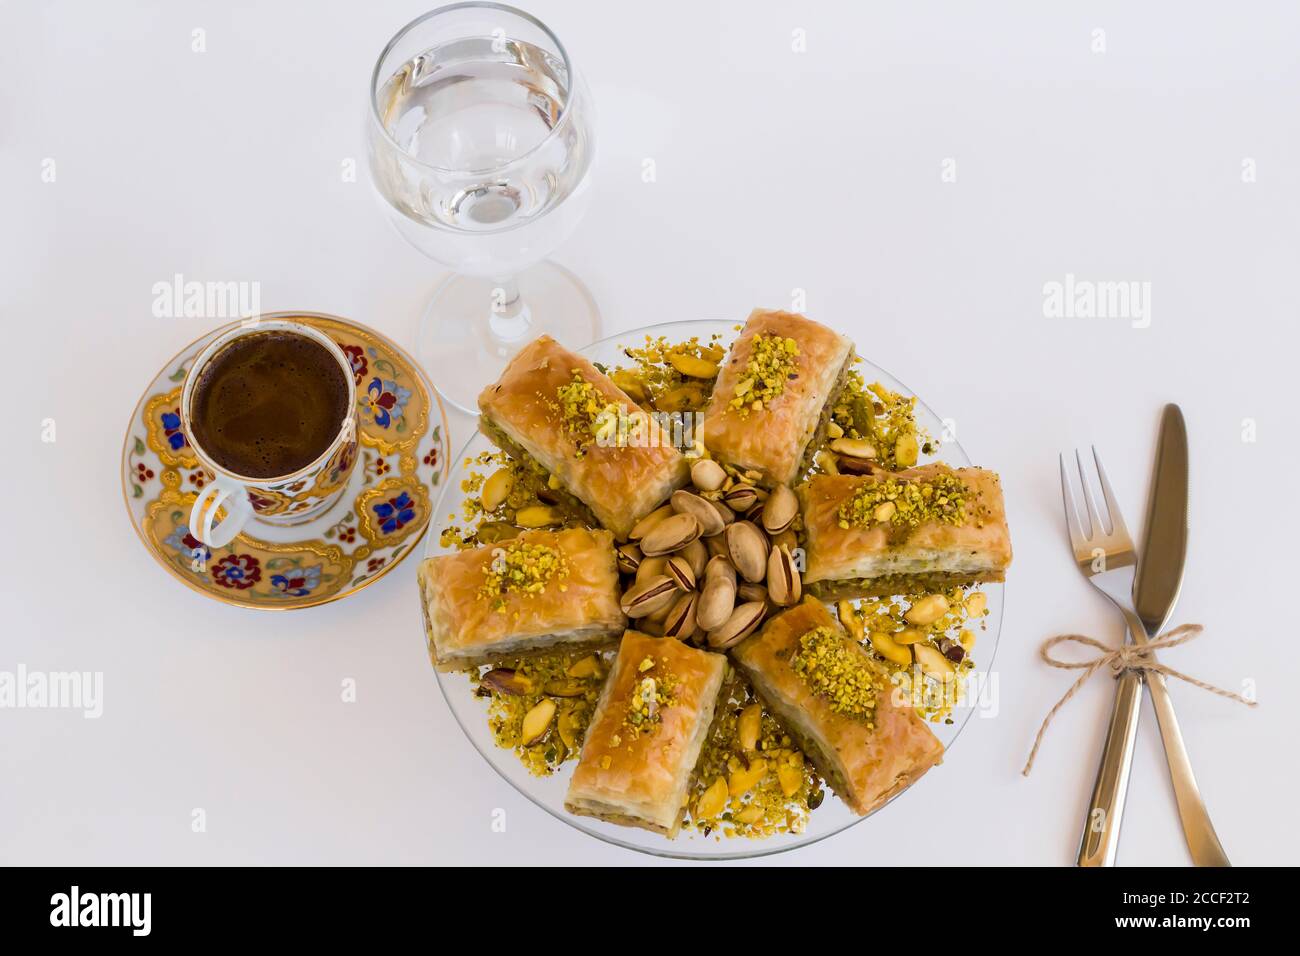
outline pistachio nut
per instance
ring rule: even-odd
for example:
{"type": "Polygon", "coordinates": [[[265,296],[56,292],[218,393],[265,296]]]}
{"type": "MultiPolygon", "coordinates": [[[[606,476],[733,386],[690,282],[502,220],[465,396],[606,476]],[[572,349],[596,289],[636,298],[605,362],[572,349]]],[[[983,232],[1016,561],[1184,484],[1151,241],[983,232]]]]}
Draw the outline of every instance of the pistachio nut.
{"type": "Polygon", "coordinates": [[[736,593],[736,583],[733,570],[727,560],[715,558],[706,570],[705,581],[696,610],[696,621],[699,627],[708,630],[722,625],[730,615],[735,607],[736,593]],[[723,561],[716,571],[714,562],[723,561]]]}
{"type": "Polygon", "coordinates": [[[917,464],[919,448],[915,433],[902,434],[896,441],[894,447],[895,459],[900,467],[910,467],[917,464]]]}
{"type": "Polygon", "coordinates": [[[506,500],[514,489],[515,480],[510,468],[500,468],[485,480],[480,493],[480,502],[482,509],[486,512],[496,511],[506,500]]]}
{"type": "Polygon", "coordinates": [[[715,460],[702,458],[696,461],[691,467],[691,481],[696,488],[702,491],[716,491],[721,487],[726,478],[725,471],[715,460]]]}
{"type": "Polygon", "coordinates": [[[918,626],[927,626],[933,623],[949,611],[949,606],[946,597],[940,593],[936,593],[927,596],[914,603],[904,615],[904,619],[909,623],[918,626]]]}
{"type": "Polygon", "coordinates": [[[746,706],[742,711],[737,722],[737,729],[738,741],[744,751],[753,751],[757,749],[761,733],[762,704],[755,702],[746,706]]]}
{"type": "Polygon", "coordinates": [[[736,520],[736,512],[721,500],[713,500],[709,502],[717,512],[723,521],[724,525],[729,524],[736,520]]]}
{"type": "Polygon", "coordinates": [[[616,558],[618,569],[621,573],[635,575],[643,559],[643,555],[639,546],[632,541],[618,546],[616,550],[616,558]]]}
{"type": "Polygon", "coordinates": [[[622,595],[620,602],[623,612],[630,618],[636,619],[650,616],[670,605],[679,592],[673,579],[666,575],[660,575],[644,582],[636,584],[622,595]]]}
{"type": "Polygon", "coordinates": [[[837,605],[838,616],[841,624],[854,640],[861,642],[865,634],[865,626],[855,606],[851,600],[840,600],[837,605]]]}
{"type": "Polygon", "coordinates": [[[682,640],[689,638],[696,628],[697,621],[696,612],[700,596],[698,592],[692,592],[681,595],[673,605],[663,623],[664,631],[664,636],[682,640]]]}
{"type": "Polygon", "coordinates": [[[566,671],[567,676],[580,679],[600,676],[601,668],[600,660],[594,653],[582,658],[569,667],[566,671]]]}
{"type": "Polygon", "coordinates": [[[738,573],[747,581],[753,583],[762,582],[766,573],[767,552],[768,548],[767,541],[760,530],[751,522],[742,520],[735,522],[727,527],[725,535],[728,554],[738,573]]]}
{"type": "Polygon", "coordinates": [[[686,559],[690,565],[693,573],[698,580],[702,575],[710,556],[705,541],[698,540],[691,542],[679,551],[678,555],[686,559]]]}
{"type": "Polygon", "coordinates": [[[801,577],[794,564],[793,558],[788,549],[782,547],[771,550],[767,565],[767,581],[768,595],[775,604],[782,606],[791,606],[799,601],[801,594],[801,577]]]}
{"type": "Polygon", "coordinates": [[[940,637],[937,642],[938,650],[948,659],[954,663],[960,664],[964,660],[966,653],[965,649],[961,644],[946,637],[940,637]]]}
{"type": "Polygon", "coordinates": [[[770,534],[776,535],[788,528],[798,513],[799,509],[798,497],[788,486],[778,485],[770,494],[763,508],[762,519],[763,528],[770,534]]]}
{"type": "Polygon", "coordinates": [[[635,583],[639,584],[666,573],[667,557],[663,556],[655,556],[642,559],[635,574],[635,583]]]}
{"type": "Polygon", "coordinates": [[[787,528],[777,534],[771,536],[771,545],[773,548],[781,546],[787,547],[793,554],[798,545],[797,535],[792,528],[787,528]]]}
{"type": "Polygon", "coordinates": [[[738,514],[742,514],[748,511],[759,499],[758,489],[748,484],[737,484],[723,495],[723,503],[738,514]]]}
{"type": "Polygon", "coordinates": [[[711,558],[707,564],[704,572],[706,580],[716,577],[724,577],[728,579],[734,584],[736,580],[736,571],[734,566],[726,555],[718,555],[711,558]]]}
{"type": "Polygon", "coordinates": [[[912,654],[908,647],[897,643],[891,635],[880,631],[870,633],[870,642],[874,650],[883,657],[893,663],[905,667],[910,666],[912,659],[912,654]]]}
{"type": "Polygon", "coordinates": [[[700,535],[705,537],[722,532],[726,524],[711,503],[693,493],[683,489],[673,493],[669,503],[678,514],[686,514],[695,518],[700,528],[700,535]]]}
{"type": "Polygon", "coordinates": [[[521,730],[521,743],[525,746],[529,746],[541,740],[548,730],[555,715],[557,708],[555,701],[544,697],[540,702],[530,709],[524,717],[521,730]]]}
{"type": "Polygon", "coordinates": [[[830,473],[838,473],[867,476],[878,474],[883,470],[874,459],[862,459],[845,456],[831,456],[832,460],[836,466],[836,470],[830,473]]]}
{"type": "Polygon", "coordinates": [[[542,528],[562,524],[563,516],[557,508],[544,505],[535,505],[519,509],[515,515],[515,523],[519,526],[525,528],[542,528]]]}
{"type": "Polygon", "coordinates": [[[857,439],[842,437],[833,440],[828,447],[837,454],[856,459],[870,459],[878,457],[876,447],[864,439],[857,439]]]}
{"type": "Polygon", "coordinates": [[[718,556],[727,556],[727,549],[725,539],[725,534],[719,534],[703,539],[710,558],[718,556]]]}
{"type": "Polygon", "coordinates": [[[521,533],[520,529],[503,521],[486,521],[479,525],[477,532],[477,539],[480,544],[492,544],[515,538],[521,533]]]}
{"type": "Polygon", "coordinates": [[[494,692],[515,696],[522,696],[532,692],[532,682],[526,677],[517,673],[514,669],[504,668],[495,668],[483,674],[480,678],[480,686],[485,687],[494,692]]]}
{"type": "Polygon", "coordinates": [[[731,772],[728,780],[729,792],[732,797],[738,797],[747,792],[761,780],[767,769],[767,761],[762,758],[757,758],[746,767],[741,767],[731,772]]]}
{"type": "Polygon", "coordinates": [[[735,645],[748,636],[759,626],[766,614],[766,606],[759,602],[749,602],[736,607],[724,623],[708,632],[708,642],[715,650],[723,650],[735,645]]]}
{"type": "Polygon", "coordinates": [[[639,541],[643,554],[647,556],[666,555],[676,551],[700,537],[700,525],[694,516],[687,514],[675,514],[659,522],[647,535],[639,541]]]}
{"type": "Polygon", "coordinates": [[[679,589],[686,592],[694,591],[696,587],[696,578],[693,570],[688,560],[680,554],[675,554],[668,559],[665,570],[666,574],[671,578],[679,589]]]}
{"type": "Polygon", "coordinates": [[[914,648],[917,662],[921,669],[922,673],[929,677],[945,682],[955,677],[955,669],[950,661],[934,647],[928,644],[917,644],[914,648]]]}
{"type": "Polygon", "coordinates": [[[635,524],[629,533],[629,539],[635,541],[640,540],[662,521],[672,516],[674,512],[670,504],[665,504],[646,515],[635,524]]]}
{"type": "Polygon", "coordinates": [[[581,697],[589,687],[576,679],[555,679],[547,682],[543,687],[544,693],[551,696],[565,698],[581,697]]]}
{"type": "Polygon", "coordinates": [[[685,353],[670,353],[668,358],[669,363],[684,376],[691,378],[710,379],[716,377],[719,371],[718,364],[696,356],[685,353]]]}

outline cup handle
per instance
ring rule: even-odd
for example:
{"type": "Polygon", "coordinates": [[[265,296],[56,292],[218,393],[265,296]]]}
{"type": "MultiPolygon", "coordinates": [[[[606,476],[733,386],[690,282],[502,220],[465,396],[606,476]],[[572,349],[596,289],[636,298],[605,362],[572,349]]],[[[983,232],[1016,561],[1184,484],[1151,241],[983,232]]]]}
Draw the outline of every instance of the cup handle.
{"type": "Polygon", "coordinates": [[[190,513],[189,528],[191,535],[211,548],[219,548],[228,544],[238,534],[253,512],[247,491],[243,486],[222,476],[218,477],[199,494],[190,513]],[[226,517],[214,526],[213,522],[220,507],[226,510],[226,517]]]}

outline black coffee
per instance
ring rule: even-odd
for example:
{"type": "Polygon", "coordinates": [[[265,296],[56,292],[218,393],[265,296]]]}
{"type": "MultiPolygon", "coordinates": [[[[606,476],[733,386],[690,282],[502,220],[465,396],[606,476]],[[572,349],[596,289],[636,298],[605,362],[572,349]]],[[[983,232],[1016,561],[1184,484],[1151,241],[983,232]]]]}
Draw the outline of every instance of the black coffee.
{"type": "Polygon", "coordinates": [[[330,351],[312,339],[288,331],[265,331],[242,336],[218,352],[201,372],[191,398],[191,424],[197,444],[221,467],[245,477],[262,479],[291,474],[316,460],[337,437],[348,410],[348,384],[340,365],[330,351]]]}

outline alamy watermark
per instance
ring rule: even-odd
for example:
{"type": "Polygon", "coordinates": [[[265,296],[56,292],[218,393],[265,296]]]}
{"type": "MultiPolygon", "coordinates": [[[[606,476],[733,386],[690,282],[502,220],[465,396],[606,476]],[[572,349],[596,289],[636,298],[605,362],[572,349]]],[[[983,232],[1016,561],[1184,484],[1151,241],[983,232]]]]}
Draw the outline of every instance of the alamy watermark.
{"type": "Polygon", "coordinates": [[[996,718],[1000,711],[1000,689],[998,672],[993,671],[971,671],[959,679],[929,680],[918,664],[909,669],[901,671],[895,675],[890,697],[895,706],[902,709],[915,708],[926,711],[955,711],[961,708],[971,709],[983,719],[996,718]]]}
{"type": "Polygon", "coordinates": [[[592,430],[596,446],[602,447],[675,447],[690,457],[698,454],[703,445],[703,412],[674,412],[654,411],[647,414],[639,409],[631,410],[625,405],[611,405],[597,414],[592,430]]]}
{"type": "Polygon", "coordinates": [[[0,709],[64,709],[81,710],[85,719],[98,719],[103,713],[103,672],[58,672],[30,671],[20,662],[14,671],[0,671],[0,709]]]}
{"type": "Polygon", "coordinates": [[[1128,319],[1133,328],[1145,329],[1151,325],[1151,283],[1135,281],[1098,281],[1077,279],[1073,273],[1067,273],[1063,281],[1048,281],[1043,286],[1043,313],[1046,318],[1128,319]]]}
{"type": "Polygon", "coordinates": [[[83,892],[78,885],[72,885],[69,892],[53,894],[50,899],[51,910],[48,923],[54,927],[130,928],[134,936],[148,936],[151,931],[151,892],[111,893],[83,892]]]}
{"type": "Polygon", "coordinates": [[[154,283],[152,287],[152,314],[159,318],[245,318],[258,315],[261,311],[260,281],[207,281],[187,280],[178,272],[171,279],[154,283]]]}

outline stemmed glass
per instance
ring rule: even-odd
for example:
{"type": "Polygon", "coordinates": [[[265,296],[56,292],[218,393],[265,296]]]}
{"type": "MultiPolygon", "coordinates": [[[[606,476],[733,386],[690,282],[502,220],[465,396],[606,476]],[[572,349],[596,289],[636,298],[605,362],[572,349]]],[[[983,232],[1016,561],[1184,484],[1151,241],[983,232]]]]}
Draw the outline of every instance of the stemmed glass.
{"type": "Polygon", "coordinates": [[[435,9],[404,26],[385,47],[373,70],[368,128],[370,174],[389,218],[399,233],[422,252],[454,271],[438,285],[419,323],[416,354],[433,375],[441,396],[463,410],[475,411],[478,391],[499,374],[508,358],[524,343],[544,331],[574,349],[596,338],[600,313],[585,286],[569,271],[544,259],[571,234],[587,205],[595,146],[590,96],[560,41],[543,23],[523,11],[493,2],[466,2],[435,9]]]}

